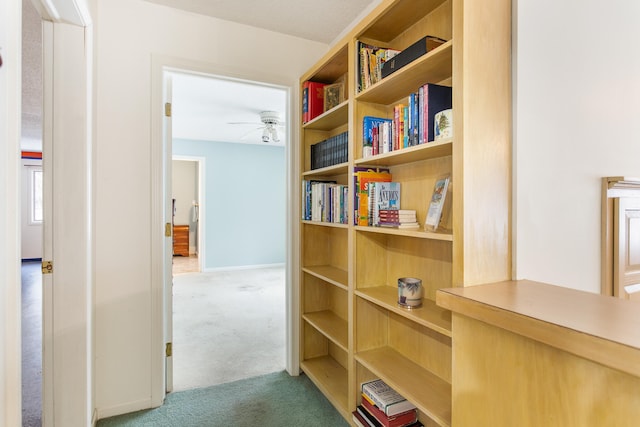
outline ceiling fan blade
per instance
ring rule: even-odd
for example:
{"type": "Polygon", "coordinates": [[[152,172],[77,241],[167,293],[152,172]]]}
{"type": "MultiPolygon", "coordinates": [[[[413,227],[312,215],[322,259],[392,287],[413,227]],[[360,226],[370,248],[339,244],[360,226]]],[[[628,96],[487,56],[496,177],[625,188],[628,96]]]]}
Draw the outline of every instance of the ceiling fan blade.
{"type": "Polygon", "coordinates": [[[244,133],[240,138],[240,139],[244,139],[246,138],[253,133],[257,131],[262,129],[264,127],[258,127],[244,133]]]}

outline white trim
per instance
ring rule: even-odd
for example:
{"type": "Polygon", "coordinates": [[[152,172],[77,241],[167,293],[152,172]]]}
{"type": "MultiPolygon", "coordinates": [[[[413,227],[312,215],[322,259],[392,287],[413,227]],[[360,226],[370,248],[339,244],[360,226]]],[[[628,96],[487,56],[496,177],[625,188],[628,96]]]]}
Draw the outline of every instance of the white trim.
{"type": "Polygon", "coordinates": [[[140,399],[140,400],[129,402],[125,404],[113,406],[96,410],[97,415],[96,419],[100,420],[114,416],[125,414],[137,411],[141,408],[149,408],[153,406],[152,399],[140,399]]]}
{"type": "MultiPolygon", "coordinates": [[[[285,147],[285,154],[287,161],[287,224],[292,224],[291,217],[298,196],[291,193],[292,179],[292,165],[295,165],[293,153],[297,153],[298,135],[293,124],[299,122],[297,109],[292,107],[299,105],[298,80],[275,75],[266,74],[258,68],[248,70],[157,54],[153,54],[151,72],[151,195],[151,226],[154,231],[151,236],[152,322],[151,342],[153,355],[151,363],[152,375],[151,393],[153,406],[159,406],[162,402],[164,395],[162,352],[163,323],[162,254],[162,240],[159,232],[163,227],[162,184],[164,175],[163,166],[164,154],[162,140],[162,92],[163,72],[170,71],[203,75],[218,78],[235,79],[263,85],[271,85],[283,88],[287,93],[287,139],[285,147]]],[[[297,285],[292,279],[293,263],[298,256],[294,254],[293,247],[295,232],[287,228],[286,251],[286,304],[287,310],[286,332],[287,347],[286,370],[293,375],[298,375],[299,371],[299,315],[299,303],[297,285]]]]}
{"type": "Polygon", "coordinates": [[[275,263],[271,264],[260,264],[256,265],[234,266],[222,267],[212,268],[208,268],[202,271],[204,272],[217,272],[234,271],[251,270],[267,268],[283,267],[284,265],[286,268],[286,263],[275,263]]]}

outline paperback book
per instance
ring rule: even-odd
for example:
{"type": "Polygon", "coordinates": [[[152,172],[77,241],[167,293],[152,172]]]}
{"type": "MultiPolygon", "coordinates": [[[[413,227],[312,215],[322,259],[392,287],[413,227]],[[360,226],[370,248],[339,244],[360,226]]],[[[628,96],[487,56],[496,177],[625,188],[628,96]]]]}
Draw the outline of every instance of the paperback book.
{"type": "Polygon", "coordinates": [[[400,194],[401,184],[398,182],[371,182],[369,185],[369,225],[374,226],[380,225],[380,210],[389,210],[398,211],[400,208],[400,194]]]}
{"type": "Polygon", "coordinates": [[[431,197],[425,222],[425,230],[430,231],[435,231],[439,226],[444,205],[450,181],[450,175],[447,174],[440,177],[436,180],[431,197]]]}

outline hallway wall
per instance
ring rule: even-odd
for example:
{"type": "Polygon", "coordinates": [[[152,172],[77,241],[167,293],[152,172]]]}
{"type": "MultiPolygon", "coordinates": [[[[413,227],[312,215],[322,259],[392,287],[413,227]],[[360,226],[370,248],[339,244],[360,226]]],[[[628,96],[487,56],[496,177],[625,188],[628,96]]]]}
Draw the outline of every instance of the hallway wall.
{"type": "Polygon", "coordinates": [[[152,267],[156,262],[151,257],[152,233],[160,233],[164,230],[152,230],[150,223],[153,214],[150,189],[160,184],[152,180],[152,135],[151,74],[153,58],[181,59],[198,63],[217,74],[287,85],[294,88],[291,105],[299,105],[297,90],[299,76],[326,51],[327,45],[181,11],[139,0],[99,0],[95,19],[96,33],[96,95],[95,258],[95,340],[95,377],[96,405],[99,418],[147,407],[153,403],[152,396],[160,379],[154,376],[150,361],[161,356],[161,349],[152,345],[152,314],[157,300],[153,290],[159,285],[152,283],[152,267]],[[272,46],[269,50],[257,48],[265,45],[272,46]]]}
{"type": "Polygon", "coordinates": [[[271,264],[281,264],[285,262],[286,206],[285,155],[283,146],[273,146],[202,141],[173,140],[173,155],[194,155],[206,157],[205,197],[206,209],[206,226],[204,271],[232,267],[259,266],[271,264]]]}

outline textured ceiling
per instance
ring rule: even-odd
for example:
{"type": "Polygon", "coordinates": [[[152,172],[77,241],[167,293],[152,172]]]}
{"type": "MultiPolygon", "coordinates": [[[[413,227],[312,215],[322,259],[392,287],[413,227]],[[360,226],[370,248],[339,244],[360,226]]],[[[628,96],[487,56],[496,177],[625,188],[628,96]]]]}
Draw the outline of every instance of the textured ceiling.
{"type": "Polygon", "coordinates": [[[328,44],[336,39],[372,2],[377,4],[380,0],[146,0],[151,2],[209,16],[320,42],[328,44]]]}
{"type": "MultiPolygon", "coordinates": [[[[286,121],[286,92],[281,89],[228,80],[210,79],[189,75],[175,75],[173,87],[173,138],[250,143],[261,143],[260,111],[271,110],[279,112],[282,120],[286,121]],[[230,125],[229,122],[246,122],[251,124],[230,125]]],[[[337,38],[364,11],[378,4],[380,0],[145,0],[153,3],[257,27],[328,44],[337,38]]],[[[23,0],[23,101],[22,150],[41,150],[42,95],[41,58],[42,53],[40,17],[33,7],[30,0],[23,0]]],[[[286,126],[278,129],[284,142],[286,126]]]]}

